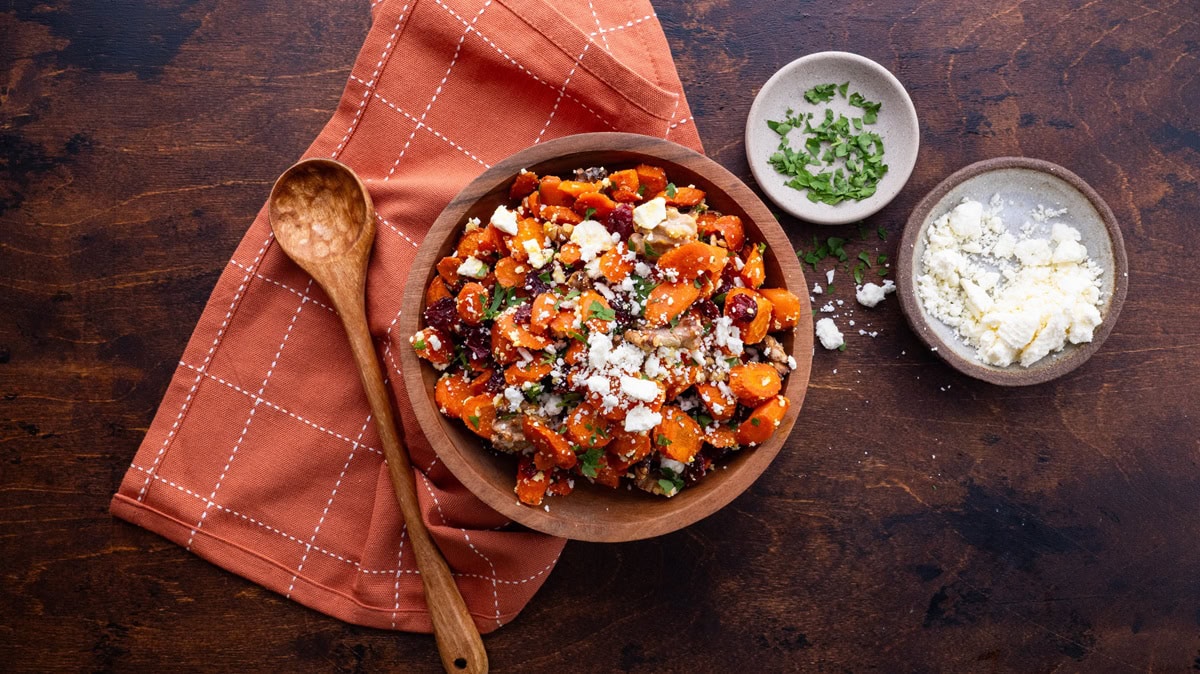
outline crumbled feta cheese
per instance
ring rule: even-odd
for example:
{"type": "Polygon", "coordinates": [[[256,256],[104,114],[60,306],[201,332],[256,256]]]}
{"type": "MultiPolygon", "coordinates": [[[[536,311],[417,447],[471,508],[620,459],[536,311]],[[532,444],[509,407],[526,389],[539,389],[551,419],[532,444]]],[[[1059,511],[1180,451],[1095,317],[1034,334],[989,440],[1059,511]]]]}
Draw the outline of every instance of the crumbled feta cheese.
{"type": "Polygon", "coordinates": [[[649,409],[643,405],[639,405],[632,408],[627,414],[625,419],[624,428],[625,432],[638,433],[645,432],[651,430],[662,422],[662,415],[649,409]]]}
{"type": "Polygon", "coordinates": [[[586,264],[602,253],[613,248],[614,243],[608,230],[600,223],[594,220],[585,220],[574,227],[569,239],[580,247],[580,257],[586,264]]]}
{"type": "Polygon", "coordinates": [[[844,344],[844,338],[834,322],[832,318],[822,318],[817,323],[815,327],[816,335],[823,347],[830,350],[837,349],[844,344]]]}
{"type": "Polygon", "coordinates": [[[458,275],[471,278],[481,279],[487,276],[488,270],[487,264],[472,256],[462,262],[457,270],[458,275]]]}
{"type": "Polygon", "coordinates": [[[832,284],[834,279],[835,273],[835,269],[831,269],[827,271],[826,276],[827,280],[827,284],[832,284]]]}
{"type": "Polygon", "coordinates": [[[631,399],[643,402],[650,402],[656,399],[660,392],[659,386],[655,381],[626,376],[622,376],[620,382],[621,392],[631,399]]]}
{"type": "Polygon", "coordinates": [[[634,208],[633,215],[634,224],[643,229],[651,230],[657,227],[667,218],[666,203],[665,199],[661,197],[656,197],[645,203],[634,208]]]}
{"type": "Polygon", "coordinates": [[[815,282],[812,290],[812,294],[823,294],[823,290],[819,284],[815,282]]]}
{"type": "Polygon", "coordinates": [[[895,283],[889,279],[884,281],[882,286],[869,282],[861,286],[858,286],[856,290],[856,298],[859,303],[867,307],[874,307],[884,300],[886,295],[895,291],[895,283]]]}
{"type": "MultiPolygon", "coordinates": [[[[922,274],[917,280],[917,290],[925,311],[952,328],[975,350],[981,362],[1002,367],[1017,363],[1027,367],[1070,343],[1090,342],[1100,321],[1100,270],[1090,258],[1077,229],[1061,223],[1053,223],[1049,238],[1035,238],[1037,227],[1028,221],[1019,228],[1019,237],[1011,233],[994,213],[986,212],[978,202],[967,200],[933,222],[926,233],[926,250],[922,257],[922,274]]],[[[1063,214],[1040,207],[1031,216],[1038,222],[1063,214]]]]}
{"type": "Polygon", "coordinates": [[[671,459],[668,457],[663,456],[660,460],[660,464],[661,468],[669,470],[673,472],[677,475],[681,475],[685,471],[687,467],[684,463],[671,459]]]}
{"type": "Polygon", "coordinates": [[[501,204],[496,209],[492,215],[490,220],[490,224],[500,231],[506,234],[513,235],[517,234],[517,216],[515,212],[511,211],[501,204]]]}

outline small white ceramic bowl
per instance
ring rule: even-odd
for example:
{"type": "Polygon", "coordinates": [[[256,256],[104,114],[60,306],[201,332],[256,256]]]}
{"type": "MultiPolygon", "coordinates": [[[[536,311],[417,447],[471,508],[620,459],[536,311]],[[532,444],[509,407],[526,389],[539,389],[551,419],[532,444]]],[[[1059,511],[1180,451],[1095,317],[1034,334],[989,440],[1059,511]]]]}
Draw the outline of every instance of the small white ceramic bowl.
{"type": "MultiPolygon", "coordinates": [[[[846,52],[830,51],[810,54],[785,65],[765,83],[752,104],[747,121],[745,136],[747,159],[755,179],[767,197],[785,211],[805,221],[833,225],[857,221],[876,213],[893,199],[907,182],[915,165],[919,144],[919,127],[916,111],[908,94],[898,79],[882,66],[862,56],[846,52]],[[787,186],[790,177],[778,173],[768,162],[780,144],[780,136],[768,127],[767,120],[781,121],[789,108],[799,113],[810,111],[820,115],[827,106],[849,118],[862,116],[862,109],[850,106],[847,100],[837,95],[830,101],[813,105],[804,100],[804,93],[816,85],[830,83],[841,84],[849,81],[849,92],[859,91],[867,100],[882,103],[877,123],[863,128],[880,134],[884,144],[884,161],[889,167],[873,195],[861,201],[844,201],[836,205],[814,202],[807,199],[807,192],[787,186]]],[[[804,136],[800,130],[795,130],[788,136],[793,148],[801,148],[804,136]]]]}

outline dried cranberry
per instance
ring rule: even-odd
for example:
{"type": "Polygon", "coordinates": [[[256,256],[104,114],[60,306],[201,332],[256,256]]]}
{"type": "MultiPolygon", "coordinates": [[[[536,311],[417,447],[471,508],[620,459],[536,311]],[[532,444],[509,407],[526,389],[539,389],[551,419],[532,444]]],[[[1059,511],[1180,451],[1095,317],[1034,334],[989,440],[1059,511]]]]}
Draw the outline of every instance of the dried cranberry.
{"type": "Polygon", "coordinates": [[[734,286],[734,279],[738,277],[738,273],[734,268],[734,264],[726,264],[719,279],[714,294],[719,295],[725,293],[734,286]]]}
{"type": "Polygon", "coordinates": [[[633,207],[627,203],[619,203],[609,215],[605,224],[610,233],[617,233],[622,241],[627,241],[634,231],[633,222],[633,207]]]}
{"type": "Polygon", "coordinates": [[[532,312],[532,302],[525,302],[517,307],[516,311],[514,313],[514,319],[517,324],[522,325],[526,325],[530,323],[532,312]]]}
{"type": "Polygon", "coordinates": [[[752,321],[756,318],[758,311],[758,306],[756,301],[746,294],[739,294],[726,298],[725,313],[736,323],[748,323],[752,321]]]}
{"type": "Polygon", "coordinates": [[[494,394],[499,392],[505,388],[506,384],[503,370],[497,367],[485,383],[484,387],[486,392],[494,394]]]}
{"type": "Polygon", "coordinates": [[[710,300],[706,298],[694,302],[693,306],[702,318],[706,321],[714,321],[720,314],[719,308],[710,300]]]}
{"type": "Polygon", "coordinates": [[[611,302],[611,306],[614,312],[614,318],[617,332],[622,332],[633,327],[635,318],[627,305],[627,302],[619,296],[611,302]]]}
{"type": "Polygon", "coordinates": [[[447,334],[451,333],[458,320],[456,304],[454,298],[446,297],[438,300],[424,310],[423,315],[424,320],[427,325],[447,334]]]}
{"type": "Polygon", "coordinates": [[[530,297],[535,298],[540,294],[549,291],[550,287],[546,282],[541,279],[539,275],[533,274],[528,274],[523,288],[529,292],[530,297]]]}

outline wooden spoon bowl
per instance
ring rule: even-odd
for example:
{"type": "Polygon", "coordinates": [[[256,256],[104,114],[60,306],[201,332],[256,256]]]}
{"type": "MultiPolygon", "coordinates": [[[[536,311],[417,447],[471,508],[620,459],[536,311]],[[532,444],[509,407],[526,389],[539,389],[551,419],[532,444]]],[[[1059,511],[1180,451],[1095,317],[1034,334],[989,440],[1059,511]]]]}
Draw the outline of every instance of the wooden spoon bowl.
{"type": "MultiPolygon", "coordinates": [[[[534,530],[574,539],[603,542],[629,541],[661,535],[697,522],[732,501],[760,476],[783,446],[802,405],[810,373],[813,341],[812,315],[808,302],[802,302],[802,314],[795,330],[778,335],[782,344],[795,358],[799,367],[786,378],[782,392],[792,404],[776,433],[765,445],[735,453],[697,484],[669,499],[625,488],[614,490],[577,480],[573,494],[546,499],[546,508],[521,505],[514,494],[516,458],[489,452],[461,422],[443,416],[434,405],[434,389],[438,373],[408,348],[400,350],[405,385],[421,428],[444,463],[471,492],[495,510],[534,530]]],[[[420,328],[426,289],[436,272],[435,263],[453,252],[466,220],[475,216],[486,222],[497,206],[508,201],[508,189],[521,168],[541,174],[567,175],[575,169],[600,166],[613,170],[647,163],[662,166],[677,185],[693,184],[707,192],[709,205],[717,211],[742,217],[748,241],[766,242],[767,287],[785,287],[800,297],[808,298],[803,272],[788,239],[768,209],[741,181],[715,162],[687,148],[665,140],[625,133],[594,133],[553,140],[519,152],[477,177],[449,204],[428,232],[413,264],[397,329],[404,340],[420,328]]]]}

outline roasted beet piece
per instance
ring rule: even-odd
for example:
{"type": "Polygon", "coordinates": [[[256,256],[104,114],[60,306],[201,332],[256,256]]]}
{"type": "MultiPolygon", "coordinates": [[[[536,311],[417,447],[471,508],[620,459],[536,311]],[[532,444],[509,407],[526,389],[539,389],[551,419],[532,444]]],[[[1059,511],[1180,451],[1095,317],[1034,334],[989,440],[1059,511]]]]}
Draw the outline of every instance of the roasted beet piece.
{"type": "Polygon", "coordinates": [[[750,295],[744,294],[737,294],[727,299],[726,304],[726,314],[736,323],[748,323],[754,320],[758,312],[758,304],[750,295]]]}
{"type": "Polygon", "coordinates": [[[504,373],[502,368],[497,367],[484,385],[486,392],[494,394],[499,392],[504,389],[506,382],[504,377],[504,373]]]}
{"type": "Polygon", "coordinates": [[[491,336],[489,327],[483,324],[476,326],[464,326],[465,337],[464,344],[468,354],[469,359],[473,361],[483,361],[491,357],[491,336]]]}
{"type": "Polygon", "coordinates": [[[450,297],[444,297],[426,308],[423,313],[423,319],[427,325],[447,334],[454,332],[454,327],[459,321],[455,300],[450,297]]]}
{"type": "Polygon", "coordinates": [[[530,322],[532,314],[532,302],[526,302],[520,305],[519,305],[514,313],[514,319],[517,324],[522,325],[528,325],[530,322]]]}

